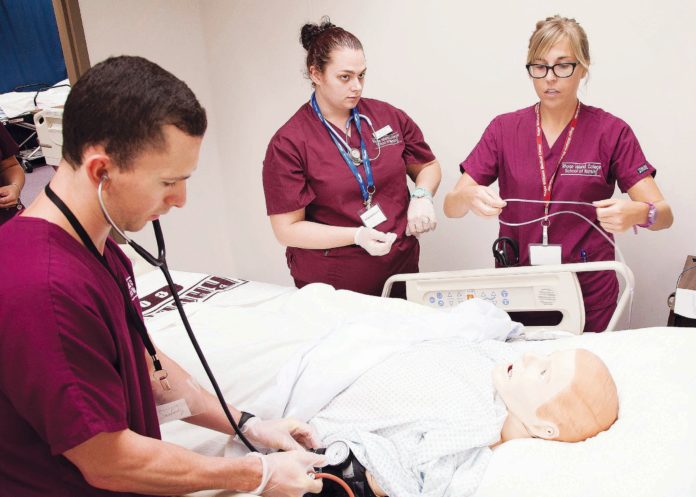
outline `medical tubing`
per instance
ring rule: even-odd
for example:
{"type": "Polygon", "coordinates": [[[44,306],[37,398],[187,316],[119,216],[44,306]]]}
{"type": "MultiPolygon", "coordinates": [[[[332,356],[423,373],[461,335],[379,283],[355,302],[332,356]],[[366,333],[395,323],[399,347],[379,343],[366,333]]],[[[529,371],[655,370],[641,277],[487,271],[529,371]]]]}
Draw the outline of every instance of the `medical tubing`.
{"type": "Polygon", "coordinates": [[[314,476],[316,478],[327,479],[337,483],[344,489],[349,497],[355,497],[353,492],[350,488],[347,483],[340,478],[332,474],[328,473],[315,473],[314,476]]]}
{"type": "MultiPolygon", "coordinates": [[[[573,211],[558,211],[547,216],[543,216],[532,220],[519,223],[509,223],[499,219],[499,222],[507,226],[515,227],[530,224],[541,221],[560,214],[573,214],[583,219],[601,234],[614,248],[621,262],[627,266],[625,259],[621,250],[615,242],[599,227],[588,218],[577,212],[573,211]]],[[[512,202],[550,204],[564,204],[589,206],[595,208],[592,203],[577,201],[551,201],[528,199],[521,199],[511,198],[502,200],[505,202],[512,202]]],[[[634,286],[628,287],[629,295],[628,327],[630,330],[632,318],[632,307],[634,295],[634,286]]]]}
{"type": "Polygon", "coordinates": [[[183,307],[166,263],[164,260],[160,267],[164,275],[187,333],[202,365],[215,391],[217,397],[228,420],[239,438],[252,453],[259,452],[249,441],[240,430],[233,418],[230,412],[221,390],[211,370],[195,336],[185,313],[183,307]]]}
{"type": "MultiPolygon", "coordinates": [[[[516,227],[534,223],[561,214],[573,214],[583,219],[603,236],[615,249],[620,261],[625,264],[626,264],[623,254],[617,244],[599,227],[588,218],[580,213],[573,211],[560,211],[549,214],[548,216],[543,216],[532,220],[519,223],[511,223],[503,221],[499,219],[499,222],[507,226],[516,227]]],[[[512,202],[550,204],[565,204],[589,206],[595,208],[595,207],[592,203],[576,201],[551,201],[524,199],[503,199],[504,202],[512,202]]]]}

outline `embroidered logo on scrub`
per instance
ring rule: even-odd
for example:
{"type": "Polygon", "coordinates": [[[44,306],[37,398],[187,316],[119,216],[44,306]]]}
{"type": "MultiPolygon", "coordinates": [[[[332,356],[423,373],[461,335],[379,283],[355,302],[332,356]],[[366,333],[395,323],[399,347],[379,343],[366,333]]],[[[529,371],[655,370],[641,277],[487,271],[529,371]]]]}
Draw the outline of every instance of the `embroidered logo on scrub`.
{"type": "MultiPolygon", "coordinates": [[[[400,136],[398,132],[392,131],[392,132],[380,138],[379,139],[379,147],[385,147],[393,145],[400,143],[400,136]]],[[[372,142],[377,146],[377,140],[372,136],[372,142]]]]}
{"type": "Polygon", "coordinates": [[[638,168],[637,171],[638,174],[641,174],[649,170],[649,168],[647,164],[644,164],[638,168]]]}
{"type": "Polygon", "coordinates": [[[597,177],[602,176],[602,167],[600,162],[586,162],[582,163],[572,162],[562,162],[560,174],[564,176],[574,176],[597,177]]]}
{"type": "Polygon", "coordinates": [[[136,297],[137,299],[137,292],[134,284],[131,277],[129,275],[126,279],[127,289],[128,287],[129,296],[132,302],[136,297]]]}

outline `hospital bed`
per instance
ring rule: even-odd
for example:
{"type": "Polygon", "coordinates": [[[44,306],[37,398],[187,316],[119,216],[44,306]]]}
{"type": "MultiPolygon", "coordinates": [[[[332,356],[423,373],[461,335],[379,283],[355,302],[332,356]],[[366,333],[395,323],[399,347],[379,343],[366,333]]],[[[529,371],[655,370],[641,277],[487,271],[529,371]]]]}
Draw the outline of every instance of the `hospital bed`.
{"type": "MultiPolygon", "coordinates": [[[[508,442],[495,450],[475,497],[531,496],[596,497],[680,497],[696,495],[696,476],[693,468],[696,460],[696,330],[660,327],[574,336],[555,340],[513,342],[518,350],[544,353],[559,349],[582,347],[594,351],[603,358],[613,373],[620,395],[620,417],[612,428],[585,442],[570,444],[528,439],[508,442]]],[[[237,279],[174,271],[173,278],[180,288],[192,326],[228,401],[241,409],[251,409],[259,393],[273,384],[276,374],[296,349],[340,321],[356,313],[394,311],[414,316],[433,311],[425,306],[399,300],[366,296],[317,284],[300,289],[237,279]]],[[[143,300],[147,324],[155,344],[190,370],[204,386],[208,383],[169,299],[164,280],[159,271],[150,271],[140,261],[135,267],[139,294],[143,300]]],[[[162,426],[163,438],[205,454],[224,455],[228,446],[228,437],[175,420],[162,426]]],[[[221,497],[232,493],[211,491],[192,494],[198,497],[221,497]]]]}

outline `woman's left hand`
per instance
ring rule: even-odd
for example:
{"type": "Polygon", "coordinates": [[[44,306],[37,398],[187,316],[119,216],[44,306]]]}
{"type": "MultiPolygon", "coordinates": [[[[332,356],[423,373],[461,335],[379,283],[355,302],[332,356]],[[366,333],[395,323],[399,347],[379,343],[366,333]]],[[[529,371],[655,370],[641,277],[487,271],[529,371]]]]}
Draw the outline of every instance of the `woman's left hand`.
{"type": "Polygon", "coordinates": [[[624,199],[605,199],[607,200],[596,201],[592,203],[596,208],[596,214],[602,228],[607,231],[613,233],[621,233],[638,224],[642,224],[647,221],[648,213],[648,205],[643,202],[624,199]]]}
{"type": "Polygon", "coordinates": [[[434,230],[437,225],[437,220],[432,200],[426,197],[415,197],[410,200],[407,214],[408,220],[406,232],[407,236],[411,235],[418,236],[423,233],[434,230]]]}
{"type": "Polygon", "coordinates": [[[19,200],[20,190],[17,184],[10,184],[5,186],[0,187],[0,208],[6,208],[16,206],[19,200]]]}

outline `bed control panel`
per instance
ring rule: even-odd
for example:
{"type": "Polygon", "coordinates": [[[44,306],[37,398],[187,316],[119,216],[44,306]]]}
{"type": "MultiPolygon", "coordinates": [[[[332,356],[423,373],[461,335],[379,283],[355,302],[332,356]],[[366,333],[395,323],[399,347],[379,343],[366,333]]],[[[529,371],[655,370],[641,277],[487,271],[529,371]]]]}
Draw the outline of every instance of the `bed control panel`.
{"type": "Polygon", "coordinates": [[[489,301],[494,304],[504,308],[514,306],[518,300],[525,300],[525,295],[531,290],[528,288],[490,288],[482,289],[470,288],[463,290],[448,290],[432,291],[428,292],[424,295],[426,304],[432,307],[453,307],[464,301],[477,298],[489,301]]]}
{"type": "Polygon", "coordinates": [[[476,298],[486,300],[510,313],[525,312],[548,312],[561,316],[554,328],[580,333],[584,326],[584,308],[581,290],[575,272],[556,272],[544,273],[538,270],[533,274],[517,273],[506,269],[478,270],[442,273],[420,273],[417,280],[406,281],[407,299],[434,308],[444,309],[453,307],[470,299],[476,298]]]}

